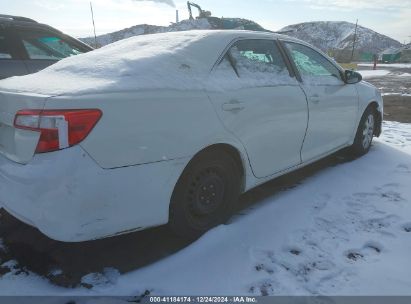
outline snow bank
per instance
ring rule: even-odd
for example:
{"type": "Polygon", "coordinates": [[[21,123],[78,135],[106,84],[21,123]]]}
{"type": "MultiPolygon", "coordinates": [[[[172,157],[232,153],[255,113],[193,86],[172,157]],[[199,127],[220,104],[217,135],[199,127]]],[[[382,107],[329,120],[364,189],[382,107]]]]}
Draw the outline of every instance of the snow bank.
{"type": "Polygon", "coordinates": [[[361,71],[357,71],[364,77],[362,78],[370,78],[384,76],[390,73],[390,71],[388,70],[359,70],[361,71]]]}
{"type": "Polygon", "coordinates": [[[386,93],[382,93],[382,96],[408,96],[406,97],[411,96],[411,94],[404,93],[388,92],[386,93]]]}
{"type": "MultiPolygon", "coordinates": [[[[386,64],[382,64],[378,63],[377,66],[378,67],[385,67],[402,68],[411,68],[411,63],[402,63],[386,64]]],[[[373,65],[373,63],[361,63],[357,65],[359,66],[370,67],[374,66],[373,65]]]]}

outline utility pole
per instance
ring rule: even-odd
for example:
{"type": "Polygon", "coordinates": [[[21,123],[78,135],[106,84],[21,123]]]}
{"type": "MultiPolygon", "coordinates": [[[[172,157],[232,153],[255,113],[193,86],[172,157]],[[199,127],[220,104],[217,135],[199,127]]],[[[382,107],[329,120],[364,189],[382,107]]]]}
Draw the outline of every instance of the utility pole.
{"type": "Polygon", "coordinates": [[[179,21],[179,12],[180,11],[176,10],[176,23],[180,22],[179,21]]]}
{"type": "Polygon", "coordinates": [[[98,46],[97,44],[96,31],[94,19],[94,15],[93,10],[92,3],[90,0],[90,4],[91,14],[92,20],[94,32],[95,48],[99,47],[98,46]]]}
{"type": "Polygon", "coordinates": [[[351,58],[351,63],[353,60],[355,48],[355,46],[357,35],[358,19],[356,21],[354,36],[353,40],[353,44],[351,58]]]}

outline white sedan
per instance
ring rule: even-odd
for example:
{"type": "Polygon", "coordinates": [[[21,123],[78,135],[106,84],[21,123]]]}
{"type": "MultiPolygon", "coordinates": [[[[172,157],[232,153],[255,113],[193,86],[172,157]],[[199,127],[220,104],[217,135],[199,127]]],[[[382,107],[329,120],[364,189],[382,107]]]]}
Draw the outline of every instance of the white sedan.
{"type": "Polygon", "coordinates": [[[285,173],[295,170],[346,147],[357,156],[369,152],[373,136],[380,135],[383,107],[381,95],[375,87],[361,80],[361,74],[344,70],[322,52],[303,42],[286,36],[244,31],[190,31],[135,37],[115,43],[89,53],[65,59],[39,73],[0,81],[0,205],[21,221],[36,227],[52,239],[69,242],[83,241],[107,237],[168,223],[175,232],[186,237],[194,238],[227,219],[240,193],[285,173]]]}

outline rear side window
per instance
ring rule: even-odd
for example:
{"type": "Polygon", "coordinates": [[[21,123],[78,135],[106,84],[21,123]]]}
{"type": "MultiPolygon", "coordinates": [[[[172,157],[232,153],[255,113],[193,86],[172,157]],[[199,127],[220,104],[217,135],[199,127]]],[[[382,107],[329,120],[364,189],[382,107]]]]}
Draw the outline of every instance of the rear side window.
{"type": "Polygon", "coordinates": [[[8,39],[7,39],[4,31],[0,30],[0,60],[8,59],[12,59],[13,58],[11,48],[12,48],[11,44],[8,39]]]}
{"type": "Polygon", "coordinates": [[[314,84],[339,84],[343,83],[341,78],[340,71],[329,60],[319,53],[311,48],[297,43],[286,42],[285,44],[300,74],[304,81],[314,84]]]}
{"type": "Polygon", "coordinates": [[[268,40],[243,40],[235,43],[231,48],[229,52],[234,61],[239,74],[244,76],[252,74],[265,73],[269,74],[272,78],[275,74],[284,72],[285,70],[288,74],[287,68],[277,47],[274,41],[268,40]]]}
{"type": "Polygon", "coordinates": [[[58,60],[67,57],[84,53],[81,49],[73,43],[53,33],[42,31],[21,30],[19,34],[24,47],[28,55],[29,59],[39,59],[58,60]]]}
{"type": "Polygon", "coordinates": [[[237,74],[236,81],[241,83],[243,87],[268,86],[295,83],[295,78],[292,78],[280,52],[274,40],[251,39],[253,40],[241,40],[234,43],[227,53],[222,61],[217,68],[220,74],[224,71],[228,74],[230,69],[233,75],[233,70],[237,74]]]}

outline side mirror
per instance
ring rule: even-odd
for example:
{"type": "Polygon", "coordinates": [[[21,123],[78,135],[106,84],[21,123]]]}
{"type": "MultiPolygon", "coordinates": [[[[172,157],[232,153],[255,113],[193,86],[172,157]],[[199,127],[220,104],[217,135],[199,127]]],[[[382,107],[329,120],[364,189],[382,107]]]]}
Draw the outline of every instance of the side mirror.
{"type": "Polygon", "coordinates": [[[352,70],[345,70],[345,82],[348,84],[354,84],[360,82],[362,79],[362,75],[359,73],[352,70]]]}

